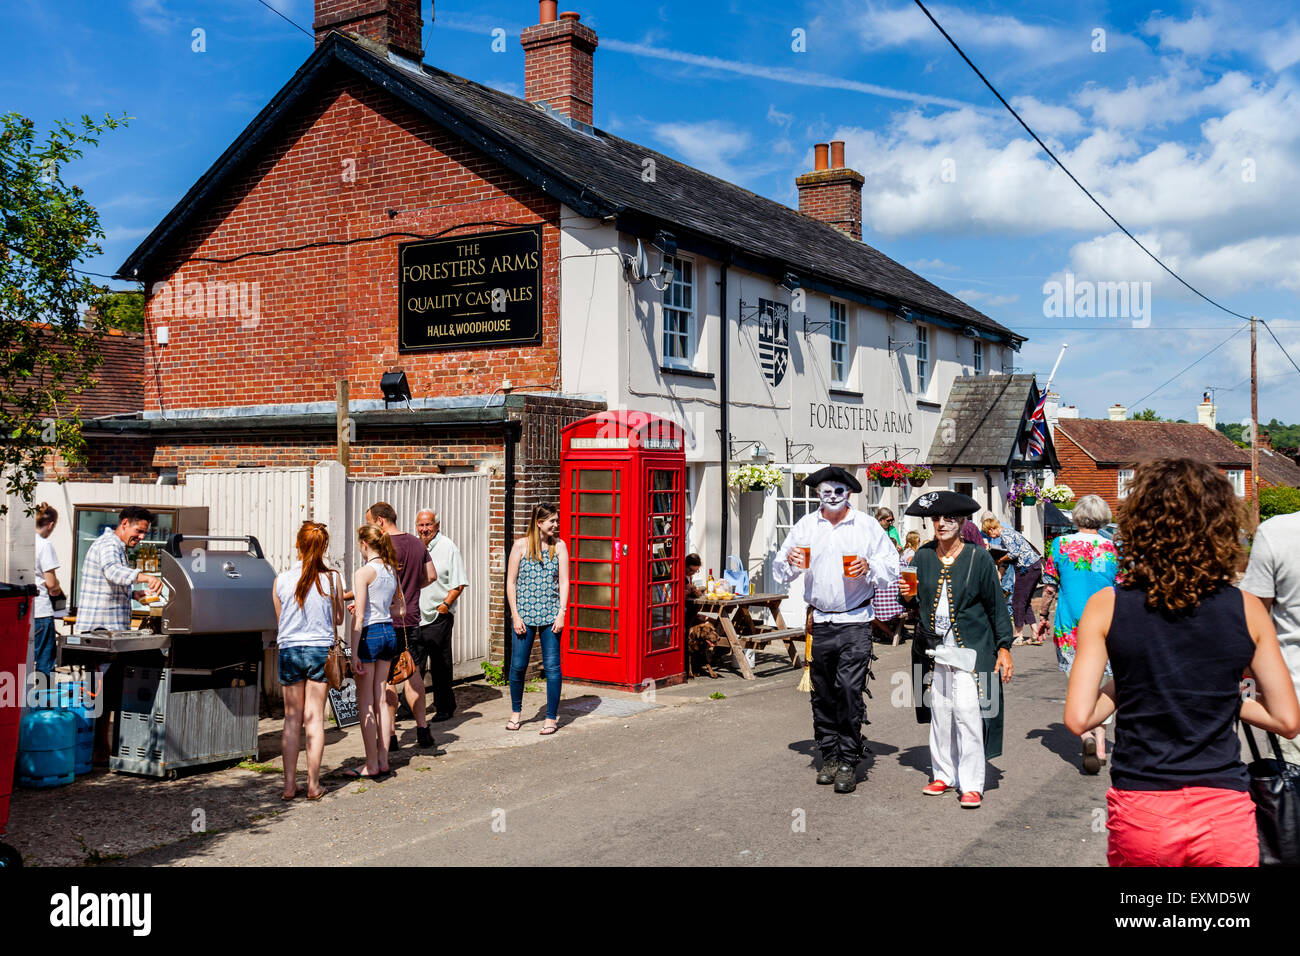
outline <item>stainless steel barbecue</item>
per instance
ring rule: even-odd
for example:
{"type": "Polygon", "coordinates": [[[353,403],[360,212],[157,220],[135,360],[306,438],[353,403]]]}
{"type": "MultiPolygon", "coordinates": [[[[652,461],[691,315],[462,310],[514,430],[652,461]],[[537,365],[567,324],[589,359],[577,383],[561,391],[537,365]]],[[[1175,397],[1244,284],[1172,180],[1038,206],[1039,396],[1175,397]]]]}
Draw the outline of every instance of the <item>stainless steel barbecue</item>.
{"type": "Polygon", "coordinates": [[[277,628],[272,595],[274,572],[255,537],[183,536],[173,534],[161,556],[161,574],[171,595],[165,605],[152,611],[151,629],[80,634],[60,638],[60,662],[86,664],[121,663],[121,705],[116,711],[117,731],[109,763],[114,770],[159,777],[173,776],[182,768],[256,756],[261,666],[265,634],[277,628]]]}

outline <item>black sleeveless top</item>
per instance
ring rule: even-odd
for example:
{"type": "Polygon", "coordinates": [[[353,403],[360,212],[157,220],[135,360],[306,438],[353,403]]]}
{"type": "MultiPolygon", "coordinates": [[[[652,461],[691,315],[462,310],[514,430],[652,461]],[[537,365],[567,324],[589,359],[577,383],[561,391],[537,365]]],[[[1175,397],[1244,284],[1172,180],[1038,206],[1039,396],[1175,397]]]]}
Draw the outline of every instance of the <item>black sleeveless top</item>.
{"type": "Polygon", "coordinates": [[[1115,742],[1110,775],[1114,788],[1143,791],[1174,790],[1192,786],[1247,791],[1249,782],[1236,729],[1240,681],[1256,650],[1247,628],[1241,591],[1222,585],[1189,611],[1177,616],[1147,608],[1143,591],[1117,587],[1114,612],[1106,643],[1115,678],[1117,701],[1115,742]]]}

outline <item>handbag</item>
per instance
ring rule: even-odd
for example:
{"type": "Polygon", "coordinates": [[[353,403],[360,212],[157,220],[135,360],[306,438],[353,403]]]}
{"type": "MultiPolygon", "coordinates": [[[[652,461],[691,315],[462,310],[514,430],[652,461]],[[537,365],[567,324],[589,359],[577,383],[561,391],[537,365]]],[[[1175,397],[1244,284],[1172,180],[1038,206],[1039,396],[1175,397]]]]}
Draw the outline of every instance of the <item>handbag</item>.
{"type": "Polygon", "coordinates": [[[409,678],[415,672],[415,666],[413,658],[408,649],[404,649],[399,656],[392,661],[387,683],[393,685],[401,683],[409,678]]]}
{"type": "MultiPolygon", "coordinates": [[[[348,656],[341,640],[336,633],[334,642],[327,653],[324,669],[327,685],[330,690],[339,690],[349,675],[350,667],[348,656]]],[[[333,613],[334,599],[334,592],[333,573],[328,574],[331,597],[331,614],[333,613]]]]}
{"type": "Polygon", "coordinates": [[[1266,735],[1274,756],[1262,757],[1249,725],[1244,725],[1248,744],[1253,759],[1247,770],[1250,777],[1250,792],[1256,807],[1256,818],[1259,837],[1260,866],[1300,866],[1300,768],[1284,759],[1277,736],[1270,732],[1266,735]]]}
{"type": "Polygon", "coordinates": [[[723,579],[736,596],[747,596],[750,592],[750,576],[738,555],[730,555],[727,559],[727,563],[724,569],[723,579]]]}

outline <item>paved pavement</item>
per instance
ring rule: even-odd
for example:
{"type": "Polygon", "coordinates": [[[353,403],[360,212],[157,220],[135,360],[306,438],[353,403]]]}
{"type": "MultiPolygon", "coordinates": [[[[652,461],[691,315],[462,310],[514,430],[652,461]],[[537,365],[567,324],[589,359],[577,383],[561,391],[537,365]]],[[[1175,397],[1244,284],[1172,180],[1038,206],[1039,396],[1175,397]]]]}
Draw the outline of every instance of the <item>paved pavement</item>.
{"type": "MultiPolygon", "coordinates": [[[[61,792],[99,791],[76,806],[55,806],[46,791],[44,814],[23,794],[9,833],[33,863],[61,861],[23,836],[39,819],[82,837],[82,856],[125,854],[117,865],[460,864],[630,864],[1105,865],[1104,798],[1108,775],[1082,776],[1076,742],[1061,725],[1065,682],[1050,646],[1015,648],[1016,674],[1008,697],[1006,754],[992,762],[985,802],[980,810],[961,810],[955,796],[923,797],[919,791],[928,779],[927,735],[903,701],[910,649],[880,647],[867,730],[872,751],[857,791],[845,796],[815,785],[808,695],[794,689],[800,675],[775,656],[760,655],[760,680],[744,683],[733,673],[658,691],[652,699],[567,686],[559,734],[540,738],[541,716],[515,734],[502,729],[508,703],[497,689],[474,684],[460,693],[480,696],[449,731],[439,730],[442,757],[405,749],[396,776],[380,784],[330,782],[337,788],[320,803],[279,802],[280,776],[237,769],[201,774],[171,784],[106,774],[61,792]],[[114,850],[113,834],[137,815],[155,822],[152,834],[114,850]],[[191,833],[200,810],[208,833],[191,833]],[[103,800],[121,812],[104,814],[103,800]]],[[[326,765],[338,766],[331,751],[356,732],[334,732],[326,765]]],[[[525,710],[540,708],[542,694],[529,695],[525,710]]]]}

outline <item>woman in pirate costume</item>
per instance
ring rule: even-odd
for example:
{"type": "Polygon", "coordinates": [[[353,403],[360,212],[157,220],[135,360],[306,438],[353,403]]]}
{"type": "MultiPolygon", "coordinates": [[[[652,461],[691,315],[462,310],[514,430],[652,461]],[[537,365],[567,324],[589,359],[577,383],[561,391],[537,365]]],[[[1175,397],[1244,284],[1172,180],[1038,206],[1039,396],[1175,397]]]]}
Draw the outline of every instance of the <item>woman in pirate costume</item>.
{"type": "Polygon", "coordinates": [[[981,806],[987,760],[1002,754],[1004,699],[1001,685],[1009,681],[1013,672],[1010,650],[1014,636],[994,561],[985,549],[963,541],[961,532],[965,517],[979,509],[970,497],[949,491],[922,494],[905,512],[909,515],[932,518],[936,537],[916,551],[912,564],[917,570],[916,594],[903,591],[904,598],[918,606],[920,617],[912,652],[914,673],[924,677],[918,684],[928,690],[916,698],[917,722],[929,722],[933,780],[922,793],[939,796],[951,789],[958,790],[963,809],[981,806]]]}

